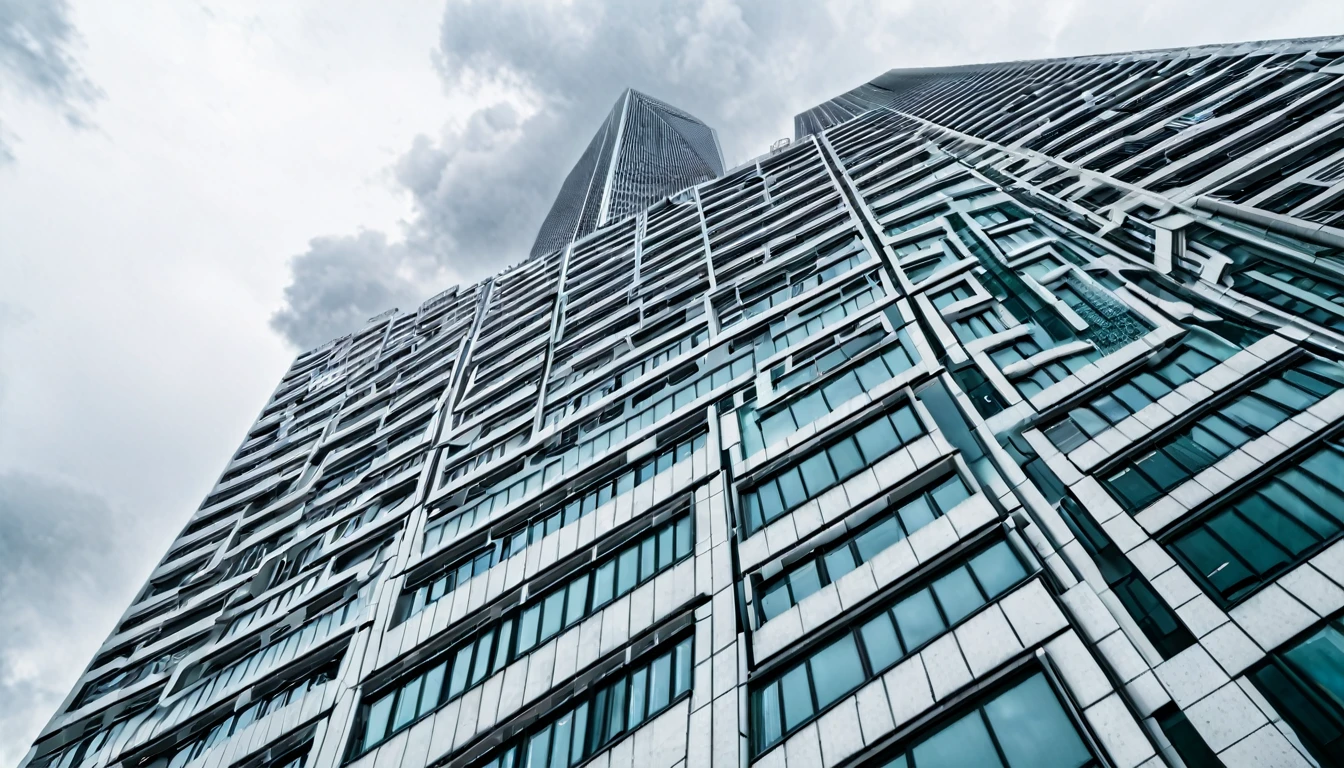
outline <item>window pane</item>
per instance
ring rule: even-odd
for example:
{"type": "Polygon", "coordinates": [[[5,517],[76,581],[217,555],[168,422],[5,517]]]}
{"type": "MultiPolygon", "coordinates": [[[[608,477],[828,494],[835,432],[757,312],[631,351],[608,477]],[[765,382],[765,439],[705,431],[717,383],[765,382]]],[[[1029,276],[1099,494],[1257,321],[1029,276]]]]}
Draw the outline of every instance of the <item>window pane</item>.
{"type": "Polygon", "coordinates": [[[790,574],[788,578],[792,589],[793,599],[795,603],[799,602],[807,596],[821,589],[820,575],[815,561],[808,561],[790,574]]]}
{"type": "Polygon", "coordinates": [[[806,664],[801,664],[781,678],[780,685],[785,721],[785,730],[791,730],[814,713],[811,692],[808,682],[806,664]]]}
{"type": "Polygon", "coordinates": [[[434,708],[439,703],[443,680],[445,675],[447,662],[445,661],[431,669],[426,675],[418,714],[424,714],[434,708]]]}
{"type": "Polygon", "coordinates": [[[925,589],[903,600],[894,607],[893,613],[906,649],[913,650],[943,631],[945,626],[934,602],[931,592],[925,589]]]}
{"type": "Polygon", "coordinates": [[[864,674],[853,635],[847,635],[813,655],[809,662],[812,672],[819,707],[824,707],[858,686],[864,680],[864,674]]]}
{"type": "Polygon", "coordinates": [[[615,562],[611,561],[599,567],[595,573],[592,604],[595,609],[603,605],[612,598],[612,593],[614,586],[615,562]]]}
{"type": "Polygon", "coordinates": [[[855,539],[855,546],[861,560],[865,562],[903,538],[903,533],[895,518],[888,517],[860,533],[855,539]]]}
{"type": "Polygon", "coordinates": [[[638,579],[638,563],[639,555],[637,546],[630,546],[619,554],[617,566],[616,593],[618,596],[626,593],[635,585],[638,579]]]}
{"type": "Polygon", "coordinates": [[[566,601],[565,627],[571,625],[583,617],[586,608],[587,596],[588,574],[582,574],[571,582],[567,590],[568,594],[566,601]]]}
{"type": "Polygon", "coordinates": [[[689,638],[679,643],[675,650],[673,672],[675,679],[675,687],[673,695],[676,696],[690,690],[693,663],[692,654],[692,640],[689,638]]]}
{"type": "Polygon", "coordinates": [[[653,536],[641,541],[640,552],[640,582],[646,580],[652,576],[656,567],[656,540],[653,536]]]}
{"type": "Polygon", "coordinates": [[[631,729],[643,722],[646,712],[645,708],[647,679],[647,669],[639,669],[630,677],[629,710],[628,724],[631,729]]]}
{"type": "MultiPolygon", "coordinates": [[[[1325,517],[1318,509],[1316,505],[1329,505],[1338,501],[1332,494],[1321,492],[1311,496],[1312,491],[1318,491],[1304,473],[1289,470],[1283,474],[1283,479],[1275,479],[1266,484],[1252,499],[1263,500],[1266,508],[1273,509],[1275,517],[1284,514],[1293,521],[1293,526],[1312,538],[1321,539],[1332,537],[1340,529],[1334,519],[1325,517]],[[1304,498],[1301,493],[1309,494],[1304,498]]],[[[1243,502],[1241,509],[1259,524],[1259,519],[1256,513],[1243,502]]],[[[1344,506],[1336,506],[1338,510],[1344,511],[1344,506]]]]}
{"type": "Polygon", "coordinates": [[[857,446],[853,438],[848,438],[829,447],[826,451],[830,456],[837,475],[841,479],[847,478],[856,473],[865,466],[863,459],[859,453],[857,446]]]}
{"type": "Polygon", "coordinates": [[[936,506],[939,510],[945,514],[963,500],[970,496],[964,483],[959,476],[954,475],[935,488],[931,493],[936,506]]]}
{"type": "Polygon", "coordinates": [[[1332,700],[1336,707],[1344,709],[1344,633],[1334,626],[1327,626],[1296,646],[1283,653],[1284,657],[1294,669],[1313,685],[1317,691],[1332,700]]]}
{"type": "Polygon", "coordinates": [[[922,494],[906,502],[898,511],[898,515],[905,530],[912,533],[934,521],[935,515],[927,497],[922,494]]]}
{"type": "Polygon", "coordinates": [[[526,759],[524,764],[525,768],[546,768],[548,763],[551,729],[548,727],[530,737],[526,759]]]}
{"type": "Polygon", "coordinates": [[[903,443],[908,442],[918,436],[923,434],[923,430],[911,407],[907,405],[901,407],[889,415],[895,425],[898,433],[903,443]]]}
{"type": "Polygon", "coordinates": [[[835,473],[825,453],[821,452],[810,457],[802,462],[799,467],[805,485],[810,496],[815,496],[834,485],[836,481],[835,473]]]}
{"type": "Polygon", "coordinates": [[[886,419],[881,419],[859,430],[855,436],[864,457],[871,461],[875,460],[890,453],[901,444],[891,423],[886,419]]]}
{"type": "Polygon", "coordinates": [[[649,709],[650,713],[659,711],[669,703],[671,696],[671,670],[672,656],[668,654],[662,656],[655,660],[650,669],[650,682],[649,709]]]}
{"type": "Polygon", "coordinates": [[[1091,756],[1043,675],[1038,673],[985,705],[985,713],[1011,768],[1077,768],[1091,761],[1091,756]]]}
{"type": "Polygon", "coordinates": [[[975,710],[916,746],[911,753],[915,764],[919,768],[989,768],[1003,765],[991,741],[980,712],[975,710]]]}
{"type": "Polygon", "coordinates": [[[874,672],[883,670],[901,658],[903,654],[891,618],[887,613],[883,613],[864,625],[861,629],[863,643],[874,672]]]}
{"type": "Polygon", "coordinates": [[[852,571],[857,567],[853,554],[848,544],[845,544],[829,552],[824,557],[826,572],[830,581],[835,581],[852,571]]]}
{"type": "Polygon", "coordinates": [[[798,469],[794,468],[787,471],[778,476],[777,480],[785,509],[791,509],[801,504],[807,500],[808,494],[804,487],[802,479],[798,469]]]}
{"type": "Polygon", "coordinates": [[[626,684],[622,681],[610,688],[609,707],[609,716],[605,733],[606,739],[610,739],[625,730],[626,701],[626,684]]]}
{"type": "Polygon", "coordinates": [[[365,729],[363,744],[365,748],[370,747],[383,739],[387,731],[394,697],[394,693],[389,693],[377,701],[370,707],[365,729]]]}
{"type": "Polygon", "coordinates": [[[548,596],[543,603],[542,612],[541,630],[539,641],[543,641],[549,638],[560,630],[564,616],[565,590],[559,589],[548,596]]]}
{"type": "Polygon", "coordinates": [[[1070,417],[1080,430],[1089,436],[1095,436],[1103,432],[1111,426],[1110,422],[1103,418],[1095,411],[1089,408],[1083,407],[1070,411],[1070,417]]]}
{"type": "Polygon", "coordinates": [[[450,697],[458,695],[466,688],[471,665],[473,644],[466,644],[455,656],[452,673],[450,680],[449,693],[450,697]]]}
{"type": "Polygon", "coordinates": [[[1067,453],[1086,442],[1087,437],[1071,419],[1066,419],[1042,430],[1051,443],[1063,453],[1067,453]]]}
{"type": "Polygon", "coordinates": [[[1235,599],[1246,585],[1254,580],[1253,574],[1219,541],[1212,536],[1209,531],[1202,528],[1193,531],[1175,542],[1174,547],[1191,565],[1196,573],[1203,575],[1226,601],[1235,599]]]}
{"type": "Polygon", "coordinates": [[[680,520],[676,525],[676,550],[675,557],[679,559],[691,554],[693,548],[691,519],[689,516],[680,520]]]}
{"type": "Polygon", "coordinates": [[[792,605],[788,592],[788,579],[783,579],[773,585],[763,593],[760,603],[765,620],[767,621],[787,611],[792,605]]]}
{"type": "MultiPolygon", "coordinates": [[[[1272,489],[1281,484],[1292,490],[1296,496],[1303,496],[1314,502],[1313,509],[1329,514],[1332,527],[1336,530],[1340,521],[1344,521],[1344,495],[1335,488],[1313,475],[1295,468],[1281,474],[1282,480],[1270,484],[1270,490],[1266,491],[1277,504],[1296,516],[1297,512],[1289,508],[1289,502],[1279,500],[1272,489]]],[[[1323,530],[1312,527],[1324,536],[1323,530]]],[[[1335,479],[1344,481],[1344,477],[1335,479]]]]}
{"type": "Polygon", "coordinates": [[[775,482],[771,480],[761,484],[756,490],[761,511],[765,521],[772,521],[784,512],[785,508],[781,499],[775,482]]]}
{"type": "Polygon", "coordinates": [[[550,765],[554,768],[563,768],[569,765],[568,761],[570,741],[573,723],[572,718],[572,713],[568,713],[557,720],[553,728],[553,734],[550,765]]]}
{"type": "Polygon", "coordinates": [[[949,622],[954,623],[965,617],[982,605],[984,600],[966,568],[959,568],[934,581],[932,587],[949,622]]]}
{"type": "Polygon", "coordinates": [[[535,605],[522,612],[519,626],[517,646],[518,652],[522,653],[529,649],[536,643],[540,612],[540,605],[535,605]]]}
{"type": "Polygon", "coordinates": [[[851,373],[847,373],[838,377],[823,387],[826,402],[833,408],[846,402],[862,392],[857,378],[851,373]]]}
{"type": "Polygon", "coordinates": [[[1131,467],[1127,467],[1120,472],[1107,479],[1105,483],[1108,488],[1116,497],[1123,507],[1130,511],[1137,510],[1158,497],[1160,493],[1154,486],[1135,469],[1131,467]]]}
{"type": "Polygon", "coordinates": [[[1001,542],[971,559],[969,564],[980,584],[991,597],[996,596],[1026,576],[1025,569],[1007,542],[1001,542]]]}
{"type": "Polygon", "coordinates": [[[773,684],[753,693],[752,722],[757,749],[761,750],[777,742],[782,737],[781,716],[777,684],[773,684]]]}
{"type": "Polygon", "coordinates": [[[1257,573],[1263,574],[1288,561],[1288,555],[1253,527],[1247,524],[1244,518],[1234,512],[1230,512],[1216,517],[1209,522],[1210,529],[1229,545],[1231,549],[1247,561],[1257,573]]]}
{"type": "Polygon", "coordinates": [[[570,764],[578,764],[585,755],[585,742],[588,731],[588,722],[589,704],[585,702],[575,711],[571,752],[570,757],[570,764]]]}
{"type": "Polygon", "coordinates": [[[824,416],[828,413],[826,402],[820,393],[815,391],[799,399],[791,405],[790,409],[794,415],[794,419],[800,428],[824,416]]]}
{"type": "Polygon", "coordinates": [[[1088,404],[1112,424],[1117,423],[1130,415],[1130,411],[1118,400],[1108,395],[1103,395],[1093,400],[1088,404]]]}
{"type": "Polygon", "coordinates": [[[790,410],[786,408],[764,418],[761,422],[761,428],[763,443],[767,446],[771,445],[795,431],[794,419],[790,410]]]}

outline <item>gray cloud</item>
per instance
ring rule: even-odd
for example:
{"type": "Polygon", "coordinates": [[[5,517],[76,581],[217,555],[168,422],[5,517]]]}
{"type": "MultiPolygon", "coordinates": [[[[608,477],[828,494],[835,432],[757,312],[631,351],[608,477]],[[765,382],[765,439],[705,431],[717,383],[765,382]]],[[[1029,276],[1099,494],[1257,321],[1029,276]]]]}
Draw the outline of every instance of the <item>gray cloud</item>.
{"type": "Polygon", "coordinates": [[[0,474],[0,612],[0,764],[16,765],[43,724],[71,687],[81,668],[77,661],[89,658],[145,575],[142,562],[128,569],[135,547],[129,545],[138,534],[134,518],[115,511],[103,498],[80,490],[64,482],[23,472],[4,472],[0,474]]]}
{"type": "Polygon", "coordinates": [[[384,233],[363,230],[358,235],[321,237],[311,240],[307,251],[291,259],[292,282],[285,290],[286,306],[271,317],[271,327],[302,349],[315,347],[338,335],[359,328],[369,317],[396,306],[413,307],[424,292],[420,285],[434,275],[434,268],[404,243],[389,243],[384,233]]]}
{"type": "MultiPolygon", "coordinates": [[[[0,88],[12,88],[20,95],[37,100],[60,112],[73,127],[89,127],[87,109],[103,94],[86,76],[74,53],[79,35],[69,19],[69,7],[66,0],[0,0],[0,88]]],[[[0,164],[14,160],[13,150],[6,139],[11,136],[0,124],[0,164]]]]}
{"type": "MultiPolygon", "coordinates": [[[[689,111],[716,128],[730,165],[762,153],[774,139],[792,134],[792,115],[892,68],[1009,60],[1203,43],[1290,34],[1290,19],[1312,3],[1294,0],[1225,13],[1223,0],[1138,0],[1122,5],[1051,0],[1028,3],[855,1],[820,4],[806,0],[660,0],[612,3],[596,0],[540,4],[531,0],[448,0],[433,61],[450,93],[488,91],[500,94],[497,101],[444,127],[436,137],[420,135],[395,167],[394,177],[413,201],[413,215],[403,226],[404,247],[449,280],[424,283],[425,273],[405,270],[402,251],[389,247],[390,265],[412,279],[404,295],[424,298],[456,279],[475,280],[523,259],[563,179],[624,87],[634,87],[689,111]]],[[[284,308],[285,324],[274,327],[301,347],[347,332],[387,307],[370,303],[378,294],[344,292],[342,282],[367,279],[380,268],[365,258],[344,274],[336,263],[321,271],[323,284],[305,288],[297,268],[323,258],[312,249],[297,259],[292,291],[310,302],[284,308]]]]}

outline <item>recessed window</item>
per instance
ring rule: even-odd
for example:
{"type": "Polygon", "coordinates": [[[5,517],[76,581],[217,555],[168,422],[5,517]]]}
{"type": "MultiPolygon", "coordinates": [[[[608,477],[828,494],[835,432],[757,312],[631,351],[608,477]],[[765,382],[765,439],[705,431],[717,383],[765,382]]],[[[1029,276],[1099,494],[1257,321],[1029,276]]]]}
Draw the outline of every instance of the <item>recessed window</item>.
{"type": "Polygon", "coordinates": [[[1029,571],[1006,541],[1001,541],[971,556],[966,562],[941,573],[915,591],[901,594],[842,634],[761,684],[752,686],[751,699],[754,750],[759,755],[838,700],[879,675],[1026,578],[1029,571]]]}

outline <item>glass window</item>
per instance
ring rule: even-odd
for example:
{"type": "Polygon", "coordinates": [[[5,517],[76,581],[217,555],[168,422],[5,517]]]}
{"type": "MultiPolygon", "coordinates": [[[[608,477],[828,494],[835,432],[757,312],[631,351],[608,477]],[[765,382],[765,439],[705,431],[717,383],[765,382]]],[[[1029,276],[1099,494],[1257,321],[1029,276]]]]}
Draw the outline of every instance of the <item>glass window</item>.
{"type": "Polygon", "coordinates": [[[364,740],[365,745],[380,742],[383,738],[387,731],[395,696],[395,692],[386,695],[377,701],[369,708],[365,723],[364,740]]]}
{"type": "Polygon", "coordinates": [[[947,574],[933,583],[933,590],[949,622],[954,623],[968,615],[981,605],[983,600],[979,590],[967,569],[959,568],[947,574]]]}
{"type": "Polygon", "coordinates": [[[933,768],[1079,768],[1098,764],[1084,743],[1076,727],[1043,674],[1038,672],[918,741],[897,755],[887,758],[886,766],[933,768]]]}
{"type": "Polygon", "coordinates": [[[907,650],[919,647],[924,643],[942,633],[947,627],[935,602],[931,591],[926,589],[916,593],[897,604],[892,611],[907,650]]]}
{"type": "Polygon", "coordinates": [[[801,474],[806,487],[810,489],[821,489],[813,493],[819,493],[835,484],[836,480],[835,473],[825,453],[819,453],[805,459],[800,465],[801,474]]]}
{"type": "MultiPolygon", "coordinates": [[[[1318,395],[1292,385],[1284,374],[1259,384],[1256,391],[1244,393],[1204,416],[1182,431],[1168,437],[1151,452],[1138,458],[1122,462],[1117,472],[1102,482],[1128,512],[1136,512],[1166,492],[1187,481],[1256,436],[1263,434],[1320,399],[1318,395]],[[1257,392],[1272,392],[1274,401],[1270,402],[1257,392]]],[[[1301,376],[1316,377],[1309,367],[1321,361],[1311,361],[1290,371],[1301,376]]]]}
{"type": "Polygon", "coordinates": [[[928,738],[912,750],[911,757],[918,768],[962,768],[972,766],[991,766],[1002,765],[992,742],[981,714],[977,711],[963,717],[928,738]]]}
{"type": "Polygon", "coordinates": [[[779,682],[784,714],[784,729],[790,731],[812,716],[815,709],[806,666],[800,665],[783,676],[779,682]]]}
{"type": "Polygon", "coordinates": [[[798,465],[762,482],[754,488],[743,492],[742,499],[748,531],[753,532],[804,502],[825,492],[837,482],[848,478],[923,432],[910,406],[905,405],[872,423],[863,426],[856,435],[843,438],[804,458],[798,465]]]}
{"type": "MultiPolygon", "coordinates": [[[[688,512],[645,532],[595,568],[576,573],[544,595],[539,601],[484,627],[473,640],[454,650],[446,660],[401,684],[401,694],[394,702],[392,695],[363,706],[361,717],[382,717],[380,727],[363,732],[355,752],[360,754],[396,733],[418,718],[484,681],[489,676],[559,632],[564,626],[572,626],[612,599],[618,583],[632,586],[667,570],[692,552],[693,533],[691,516],[688,512]],[[594,593],[591,606],[588,597],[590,582],[594,593]],[[516,648],[510,646],[516,632],[516,648]]],[[[647,697],[629,705],[657,709],[666,700],[689,688],[690,658],[683,659],[686,669],[674,665],[670,660],[654,667],[647,697]]]]}
{"type": "Polygon", "coordinates": [[[845,632],[763,685],[753,683],[751,701],[753,721],[760,727],[752,734],[754,750],[761,752],[809,720],[818,711],[886,671],[910,653],[947,630],[949,623],[944,614],[954,622],[985,606],[990,598],[971,576],[972,561],[986,574],[1001,581],[1012,569],[1004,556],[1015,561],[1022,580],[1027,574],[1006,541],[999,541],[947,573],[938,574],[932,585],[893,599],[886,605],[859,619],[845,632]]]}
{"type": "Polygon", "coordinates": [[[1344,529],[1344,508],[1333,502],[1344,492],[1344,476],[1334,466],[1343,453],[1338,445],[1329,442],[1294,468],[1290,466],[1263,480],[1238,497],[1211,510],[1194,525],[1168,541],[1169,548],[1197,581],[1202,581],[1226,603],[1236,602],[1338,538],[1344,529]],[[1329,492],[1301,495],[1296,490],[1310,488],[1329,492]]]}
{"type": "Polygon", "coordinates": [[[417,716],[418,712],[418,704],[420,689],[424,678],[417,677],[401,689],[398,698],[398,702],[391,726],[393,730],[400,729],[417,716]]]}
{"type": "Polygon", "coordinates": [[[859,686],[865,677],[853,636],[847,635],[813,655],[809,663],[814,683],[818,707],[824,707],[859,686]]]}
{"type": "Polygon", "coordinates": [[[875,669],[884,669],[892,665],[905,655],[899,641],[891,616],[884,612],[862,626],[860,630],[864,646],[869,656],[869,661],[875,669]]]}
{"type": "Polygon", "coordinates": [[[979,584],[991,598],[1005,591],[1011,586],[1019,582],[1027,575],[1024,566],[1008,546],[996,546],[988,549],[972,558],[969,564],[979,584]]]}
{"type": "Polygon", "coordinates": [[[986,704],[984,711],[1011,768],[1048,768],[1052,766],[1071,767],[1088,764],[1092,757],[1044,676],[1037,674],[986,704]]]}
{"type": "Polygon", "coordinates": [[[898,502],[898,506],[881,513],[854,534],[842,539],[820,556],[820,564],[816,558],[808,559],[763,586],[760,607],[763,620],[768,621],[827,584],[837,580],[897,542],[936,519],[969,495],[965,482],[954,473],[946,479],[935,483],[914,496],[898,502]],[[792,592],[777,588],[784,582],[792,582],[792,592]]]}
{"type": "Polygon", "coordinates": [[[857,444],[853,438],[847,438],[830,446],[827,450],[839,479],[846,479],[864,468],[865,462],[858,449],[857,444]]]}
{"type": "Polygon", "coordinates": [[[1271,703],[1292,725],[1294,730],[1314,756],[1324,765],[1333,764],[1339,755],[1344,754],[1344,622],[1336,619],[1295,644],[1271,655],[1267,661],[1251,671],[1250,678],[1271,703]]]}

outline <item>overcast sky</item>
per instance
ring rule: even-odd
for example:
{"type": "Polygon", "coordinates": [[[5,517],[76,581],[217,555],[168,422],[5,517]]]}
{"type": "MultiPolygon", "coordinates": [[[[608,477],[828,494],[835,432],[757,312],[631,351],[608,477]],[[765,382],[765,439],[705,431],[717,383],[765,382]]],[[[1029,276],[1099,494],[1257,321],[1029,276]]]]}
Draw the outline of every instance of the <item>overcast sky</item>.
{"type": "Polygon", "coordinates": [[[624,86],[632,86],[689,111],[717,128],[729,165],[753,157],[792,131],[792,115],[893,67],[952,64],[1344,32],[1344,4],[1336,0],[1041,0],[840,0],[825,5],[805,0],[679,0],[659,3],[519,0],[364,0],[102,1],[0,0],[0,766],[15,765],[223,466],[296,351],[358,327],[369,315],[417,301],[461,280],[472,280],[522,259],[560,182],[624,86]]]}

